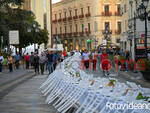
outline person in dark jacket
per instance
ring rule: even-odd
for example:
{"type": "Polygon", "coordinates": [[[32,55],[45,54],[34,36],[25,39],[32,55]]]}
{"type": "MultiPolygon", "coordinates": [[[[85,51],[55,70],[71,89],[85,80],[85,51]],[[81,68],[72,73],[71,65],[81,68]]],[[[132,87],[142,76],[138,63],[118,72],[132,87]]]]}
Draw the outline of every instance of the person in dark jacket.
{"type": "Polygon", "coordinates": [[[48,54],[46,55],[48,63],[48,69],[50,75],[53,71],[53,63],[54,59],[53,55],[51,51],[48,51],[48,54]]]}
{"type": "Polygon", "coordinates": [[[37,74],[37,71],[39,75],[39,57],[37,53],[35,53],[33,61],[34,63],[35,75],[37,74]]]}

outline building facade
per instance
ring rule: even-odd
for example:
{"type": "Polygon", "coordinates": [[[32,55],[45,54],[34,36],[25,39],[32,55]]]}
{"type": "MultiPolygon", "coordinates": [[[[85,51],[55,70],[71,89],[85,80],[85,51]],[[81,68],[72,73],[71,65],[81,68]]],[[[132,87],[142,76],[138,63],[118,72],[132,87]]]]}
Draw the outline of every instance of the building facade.
{"type": "MultiPolygon", "coordinates": [[[[145,21],[141,21],[141,19],[139,18],[137,10],[139,6],[142,2],[142,0],[123,0],[121,1],[122,17],[122,25],[121,42],[121,47],[122,49],[130,51],[133,60],[137,55],[137,57],[139,56],[140,58],[140,52],[141,54],[141,58],[143,54],[144,56],[144,52],[145,46],[144,48],[145,36],[145,21]],[[143,52],[142,54],[142,50],[143,48],[143,52]]],[[[150,42],[149,38],[150,34],[150,23],[147,19],[147,25],[146,25],[148,28],[148,38],[147,42],[149,43],[150,42]]],[[[149,12],[149,10],[150,4],[147,8],[147,12],[149,12]]]]}
{"type": "Polygon", "coordinates": [[[94,1],[86,0],[64,0],[58,3],[54,4],[53,3],[52,12],[52,22],[53,28],[52,26],[53,37],[54,37],[58,36],[67,51],[68,50],[78,49],[76,50],[83,49],[95,48],[99,45],[102,44],[105,39],[104,38],[104,32],[107,25],[111,34],[111,36],[109,41],[114,44],[119,45],[120,35],[121,31],[121,27],[120,6],[120,0],[110,0],[112,1],[104,0],[92,0],[94,1]]]}
{"type": "Polygon", "coordinates": [[[114,45],[118,46],[120,45],[120,41],[121,25],[121,21],[120,10],[121,6],[120,4],[120,0],[93,0],[93,12],[91,12],[95,14],[93,15],[94,23],[94,34],[96,38],[97,36],[98,40],[98,44],[105,44],[103,43],[111,44],[107,46],[114,45]],[[105,39],[105,34],[107,28],[109,31],[109,36],[108,38],[110,39],[105,39]]]}
{"type": "Polygon", "coordinates": [[[71,50],[75,49],[80,50],[78,49],[83,49],[87,48],[87,43],[86,41],[91,37],[93,29],[92,26],[92,6],[92,2],[88,0],[64,0],[58,3],[54,4],[53,3],[52,12],[52,20],[53,24],[52,27],[53,37],[54,37],[58,36],[64,46],[65,50],[71,50]]]}
{"type": "MultiPolygon", "coordinates": [[[[30,10],[35,14],[36,20],[40,25],[41,28],[43,29],[47,29],[49,33],[49,39],[47,47],[51,47],[51,0],[25,0],[23,6],[24,9],[29,10],[30,10]]],[[[40,45],[42,46],[43,49],[44,47],[44,45],[40,45]]]]}

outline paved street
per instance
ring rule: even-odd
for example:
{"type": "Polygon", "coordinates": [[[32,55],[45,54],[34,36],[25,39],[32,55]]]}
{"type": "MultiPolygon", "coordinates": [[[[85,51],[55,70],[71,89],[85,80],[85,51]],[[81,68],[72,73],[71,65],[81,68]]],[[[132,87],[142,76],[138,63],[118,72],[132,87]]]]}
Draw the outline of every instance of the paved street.
{"type": "Polygon", "coordinates": [[[2,99],[0,101],[0,113],[56,113],[56,111],[52,106],[48,105],[45,103],[45,99],[40,93],[39,89],[38,89],[43,82],[47,79],[47,75],[38,75],[40,76],[36,76],[31,79],[20,85],[14,89],[7,95],[2,99]]]}

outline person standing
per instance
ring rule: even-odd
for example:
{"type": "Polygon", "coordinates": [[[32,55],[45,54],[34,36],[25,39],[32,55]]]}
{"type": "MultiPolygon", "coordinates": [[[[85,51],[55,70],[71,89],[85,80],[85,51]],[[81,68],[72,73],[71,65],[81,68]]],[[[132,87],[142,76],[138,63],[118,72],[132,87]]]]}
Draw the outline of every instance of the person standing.
{"type": "Polygon", "coordinates": [[[96,71],[96,67],[97,61],[98,52],[96,50],[93,54],[92,52],[92,56],[93,66],[93,71],[96,71]]]}
{"type": "Polygon", "coordinates": [[[105,50],[104,50],[100,57],[102,66],[102,68],[105,68],[105,70],[103,70],[103,72],[104,76],[107,72],[107,75],[109,75],[108,70],[108,64],[104,63],[104,64],[102,63],[106,60],[108,60],[108,55],[105,50]]]}
{"type": "Polygon", "coordinates": [[[89,67],[89,60],[90,52],[89,54],[87,50],[86,49],[84,54],[83,52],[83,58],[84,64],[87,70],[89,67]]]}
{"type": "Polygon", "coordinates": [[[117,53],[115,53],[114,59],[115,67],[117,75],[118,75],[118,73],[120,69],[119,66],[120,68],[120,55],[117,53]]]}
{"type": "Polygon", "coordinates": [[[40,63],[41,74],[43,75],[44,74],[44,70],[45,64],[47,60],[47,59],[44,53],[42,52],[41,54],[39,63],[40,63]]]}
{"type": "Polygon", "coordinates": [[[9,69],[10,72],[13,72],[13,62],[14,64],[13,57],[10,55],[9,54],[7,61],[7,62],[9,69]]]}
{"type": "Polygon", "coordinates": [[[35,53],[33,61],[34,63],[35,75],[37,74],[37,71],[39,75],[39,57],[37,53],[35,53]]]}
{"type": "Polygon", "coordinates": [[[47,57],[48,61],[48,68],[49,74],[51,74],[53,70],[53,59],[54,61],[53,55],[51,51],[48,51],[48,53],[46,57],[47,57]]]}
{"type": "Polygon", "coordinates": [[[19,68],[20,56],[18,51],[17,54],[14,56],[16,69],[20,69],[19,68]]]}
{"type": "Polygon", "coordinates": [[[58,57],[55,50],[53,54],[54,59],[53,64],[53,69],[55,70],[57,65],[58,59],[58,57]]]}
{"type": "Polygon", "coordinates": [[[4,56],[3,58],[2,53],[0,53],[0,73],[2,73],[2,64],[4,60],[4,56]]]}
{"type": "Polygon", "coordinates": [[[31,69],[33,69],[34,63],[34,56],[32,51],[31,54],[29,58],[29,61],[31,65],[31,69]]]}
{"type": "Polygon", "coordinates": [[[26,62],[26,69],[29,69],[29,54],[27,53],[24,59],[26,62]]]}

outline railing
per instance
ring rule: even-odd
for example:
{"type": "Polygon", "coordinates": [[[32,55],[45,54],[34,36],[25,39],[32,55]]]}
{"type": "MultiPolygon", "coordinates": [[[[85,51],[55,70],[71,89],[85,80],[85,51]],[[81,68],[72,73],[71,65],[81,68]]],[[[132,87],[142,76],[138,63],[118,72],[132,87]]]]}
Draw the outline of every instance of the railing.
{"type": "Polygon", "coordinates": [[[61,17],[59,20],[58,18],[58,22],[61,22],[62,21],[61,17]]]}
{"type": "Polygon", "coordinates": [[[102,12],[102,16],[112,16],[112,12],[102,12]]]}
{"type": "Polygon", "coordinates": [[[63,18],[64,23],[66,20],[67,22],[67,18],[63,18]]]}
{"type": "Polygon", "coordinates": [[[80,15],[79,14],[79,18],[84,18],[84,14],[80,15]]]}
{"type": "Polygon", "coordinates": [[[71,15],[69,18],[68,16],[68,20],[72,20],[72,19],[71,15]]]}
{"type": "Polygon", "coordinates": [[[75,37],[76,36],[78,35],[78,32],[75,32],[73,33],[75,37]]]}
{"type": "Polygon", "coordinates": [[[55,23],[57,22],[57,21],[56,19],[51,22],[55,23]]]}
{"type": "Polygon", "coordinates": [[[63,37],[67,36],[67,33],[63,33],[63,35],[62,33],[63,37]]]}
{"type": "Polygon", "coordinates": [[[91,15],[92,14],[88,13],[84,15],[87,17],[90,17],[91,15]]]}
{"type": "Polygon", "coordinates": [[[121,35],[121,30],[116,30],[115,33],[119,35],[120,33],[121,35]]]}
{"type": "Polygon", "coordinates": [[[91,31],[86,31],[86,35],[87,35],[91,34],[91,31]]]}
{"type": "Polygon", "coordinates": [[[119,12],[115,12],[115,16],[121,16],[121,13],[119,12]]]}
{"type": "MultiPolygon", "coordinates": [[[[108,30],[109,31],[106,33],[111,34],[114,32],[112,30],[108,30]]],[[[102,30],[103,35],[106,31],[106,30],[102,30]]]]}
{"type": "Polygon", "coordinates": [[[84,35],[84,31],[80,32],[79,31],[80,36],[83,36],[84,35]]]}
{"type": "Polygon", "coordinates": [[[72,18],[77,19],[78,19],[78,16],[77,15],[72,18]]]}
{"type": "Polygon", "coordinates": [[[72,33],[68,33],[68,36],[72,36],[72,33]]]}

